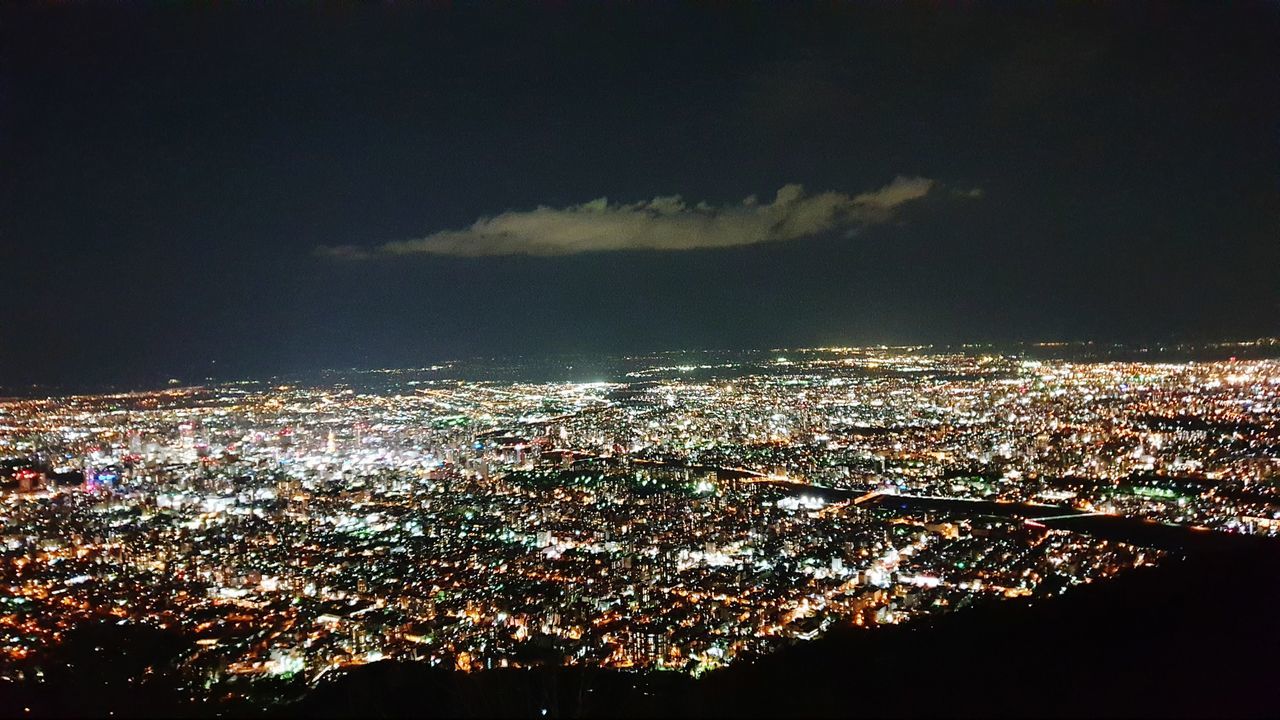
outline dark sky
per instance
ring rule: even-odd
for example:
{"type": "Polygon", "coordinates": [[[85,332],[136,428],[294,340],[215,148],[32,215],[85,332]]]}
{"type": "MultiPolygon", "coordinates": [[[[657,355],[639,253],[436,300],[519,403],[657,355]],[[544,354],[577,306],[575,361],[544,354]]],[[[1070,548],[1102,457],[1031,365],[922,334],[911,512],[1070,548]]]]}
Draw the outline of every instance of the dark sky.
{"type": "Polygon", "coordinates": [[[616,3],[472,6],[330,5],[285,10],[221,3],[7,5],[0,13],[0,384],[116,382],[398,365],[485,354],[957,340],[1230,338],[1280,334],[1280,5],[1273,3],[978,3],[878,4],[616,3]],[[346,260],[316,252],[317,246],[368,248],[467,227],[483,216],[578,205],[599,197],[630,204],[672,194],[725,207],[797,182],[812,192],[865,193],[899,176],[933,179],[931,193],[858,230],[716,249],[470,257],[418,254],[346,260]]]}

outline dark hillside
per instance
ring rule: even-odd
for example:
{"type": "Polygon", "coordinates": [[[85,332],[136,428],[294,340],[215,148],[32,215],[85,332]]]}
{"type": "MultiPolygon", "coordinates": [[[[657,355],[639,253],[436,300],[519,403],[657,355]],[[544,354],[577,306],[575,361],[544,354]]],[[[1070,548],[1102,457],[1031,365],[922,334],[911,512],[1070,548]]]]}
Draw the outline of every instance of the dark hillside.
{"type": "Polygon", "coordinates": [[[934,716],[1083,716],[1273,717],[1280,641],[1280,559],[1269,547],[1243,554],[1211,554],[1136,572],[1112,582],[1078,589],[1057,600],[1032,604],[999,603],[921,625],[842,631],[765,658],[693,680],[670,672],[647,675],[593,671],[501,671],[464,675],[393,664],[373,665],[322,687],[287,714],[299,716],[540,716],[583,717],[624,716],[934,716]]]}

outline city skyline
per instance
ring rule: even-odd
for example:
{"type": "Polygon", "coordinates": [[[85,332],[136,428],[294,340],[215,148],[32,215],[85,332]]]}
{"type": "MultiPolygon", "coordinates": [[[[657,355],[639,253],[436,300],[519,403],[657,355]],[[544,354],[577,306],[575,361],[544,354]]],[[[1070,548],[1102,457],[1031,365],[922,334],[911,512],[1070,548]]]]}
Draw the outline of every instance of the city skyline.
{"type": "Polygon", "coordinates": [[[666,348],[627,353],[565,352],[476,354],[471,356],[431,358],[427,363],[396,366],[361,365],[311,368],[282,372],[243,373],[211,365],[183,377],[170,377],[160,371],[143,378],[0,386],[0,398],[58,397],[131,394],[248,382],[275,382],[322,384],[329,378],[350,373],[397,373],[467,369],[474,381],[502,381],[516,378],[583,383],[613,382],[625,379],[628,365],[668,357],[692,357],[722,354],[744,355],[797,352],[899,351],[932,354],[985,352],[994,356],[1046,360],[1101,362],[1140,360],[1155,356],[1181,362],[1214,361],[1239,355],[1242,359],[1269,358],[1279,352],[1280,337],[1260,337],[1247,339],[1233,338],[1209,342],[1165,341],[1136,343],[1063,340],[933,343],[885,343],[768,347],[740,347],[666,348]]]}
{"type": "Polygon", "coordinates": [[[1280,624],[1280,17],[1280,0],[1083,2],[1075,0],[631,0],[218,2],[0,1],[0,717],[1171,717],[1273,717],[1280,624]]]}
{"type": "MultiPolygon", "coordinates": [[[[1100,586],[1135,587],[1212,562],[1249,563],[1251,574],[1265,573],[1280,536],[1280,345],[1273,341],[1078,355],[1051,346],[1044,357],[970,349],[852,348],[677,352],[614,359],[603,379],[565,380],[579,366],[528,361],[456,362],[413,369],[333,372],[307,381],[233,381],[132,392],[0,399],[0,580],[8,589],[0,626],[0,708],[11,691],[46,715],[124,711],[114,692],[137,685],[155,714],[292,714],[389,666],[477,676],[482,684],[516,673],[540,684],[546,672],[611,672],[627,693],[670,672],[704,683],[726,681],[807,644],[838,649],[852,631],[883,639],[890,628],[939,628],[974,617],[1013,618],[1024,608],[1073,608],[1100,586]],[[90,695],[67,692],[88,643],[99,652],[137,654],[90,695]]],[[[1166,708],[1162,698],[1116,689],[1114,699],[1166,708]]]]}

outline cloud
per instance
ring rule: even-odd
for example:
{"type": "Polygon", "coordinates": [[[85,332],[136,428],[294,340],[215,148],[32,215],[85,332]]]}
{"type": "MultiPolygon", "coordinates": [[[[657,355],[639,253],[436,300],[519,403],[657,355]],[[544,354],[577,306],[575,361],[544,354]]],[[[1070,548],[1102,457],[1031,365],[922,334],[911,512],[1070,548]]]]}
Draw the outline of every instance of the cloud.
{"type": "Polygon", "coordinates": [[[341,260],[362,260],[372,258],[377,250],[371,251],[360,246],[352,245],[341,245],[337,246],[319,246],[314,250],[317,256],[341,260]]]}
{"type": "Polygon", "coordinates": [[[729,247],[799,239],[837,230],[852,231],[858,227],[890,220],[900,206],[927,195],[935,182],[927,178],[899,177],[878,190],[855,195],[831,192],[808,195],[800,184],[782,186],[771,201],[763,204],[754,195],[737,204],[715,207],[702,202],[692,206],[678,195],[657,197],[649,201],[630,204],[611,204],[604,198],[561,209],[542,207],[526,211],[512,211],[480,219],[465,229],[440,231],[422,238],[390,242],[369,248],[349,245],[317,248],[318,255],[350,260],[418,254],[461,256],[533,255],[550,256],[595,252],[644,250],[669,251],[729,247]]]}

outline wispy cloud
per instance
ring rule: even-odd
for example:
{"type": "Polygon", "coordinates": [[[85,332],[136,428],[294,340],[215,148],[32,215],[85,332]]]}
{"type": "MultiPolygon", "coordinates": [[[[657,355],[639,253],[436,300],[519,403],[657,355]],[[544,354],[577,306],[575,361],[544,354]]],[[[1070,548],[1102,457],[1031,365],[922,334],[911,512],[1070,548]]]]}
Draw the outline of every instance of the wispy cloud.
{"type": "Polygon", "coordinates": [[[801,185],[790,184],[780,188],[770,202],[760,202],[754,195],[737,204],[716,207],[704,203],[690,204],[677,195],[629,204],[611,204],[604,198],[565,208],[540,207],[526,211],[511,211],[478,220],[465,229],[440,231],[421,238],[389,242],[376,246],[327,246],[316,249],[321,255],[339,259],[365,259],[373,257],[424,254],[459,256],[527,255],[550,256],[594,252],[641,250],[668,251],[729,247],[799,239],[833,231],[847,230],[892,219],[898,207],[927,195],[935,183],[927,178],[899,177],[880,189],[856,195],[833,192],[807,194],[801,185]]]}

